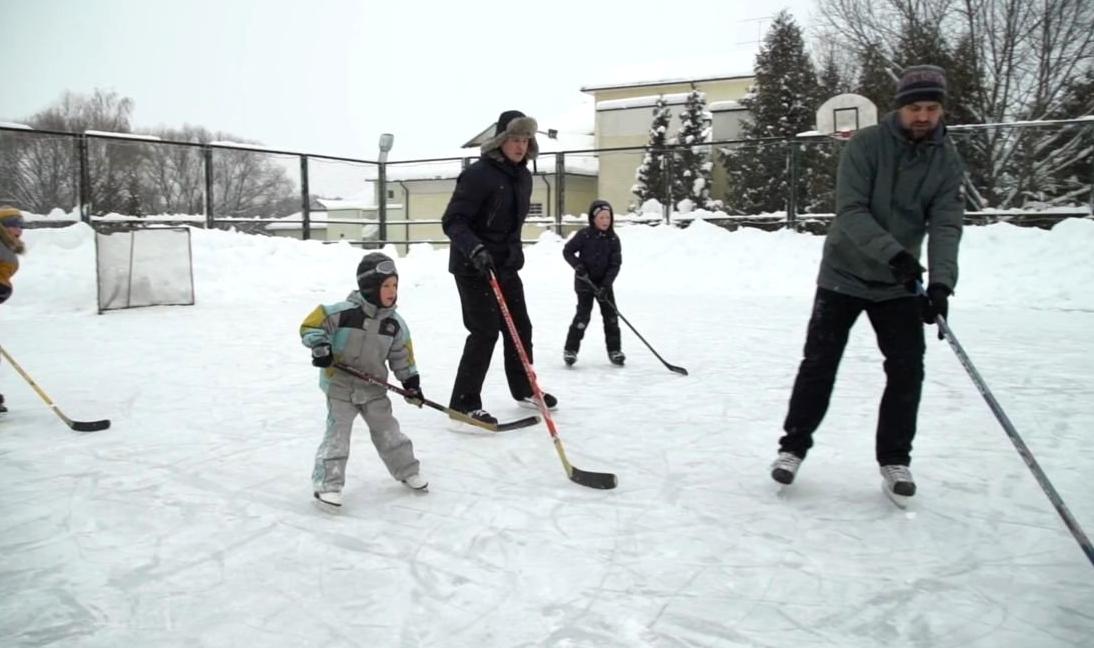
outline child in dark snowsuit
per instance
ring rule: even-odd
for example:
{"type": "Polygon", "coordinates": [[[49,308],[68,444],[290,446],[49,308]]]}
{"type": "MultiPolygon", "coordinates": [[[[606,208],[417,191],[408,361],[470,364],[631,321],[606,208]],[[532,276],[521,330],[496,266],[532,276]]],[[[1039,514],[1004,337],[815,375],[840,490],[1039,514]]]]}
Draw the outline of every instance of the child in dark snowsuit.
{"type": "Polygon", "coordinates": [[[590,320],[594,297],[598,303],[602,317],[607,350],[610,361],[617,366],[623,366],[625,357],[621,350],[620,332],[617,314],[611,304],[615,303],[612,285],[619,272],[622,262],[620,241],[613,229],[614,214],[610,204],[603,200],[594,200],[588,211],[589,226],[578,231],[564,246],[563,255],[566,260],[575,270],[575,290],[577,294],[577,309],[567,335],[564,352],[564,360],[568,366],[575,364],[580,344],[590,320]]]}

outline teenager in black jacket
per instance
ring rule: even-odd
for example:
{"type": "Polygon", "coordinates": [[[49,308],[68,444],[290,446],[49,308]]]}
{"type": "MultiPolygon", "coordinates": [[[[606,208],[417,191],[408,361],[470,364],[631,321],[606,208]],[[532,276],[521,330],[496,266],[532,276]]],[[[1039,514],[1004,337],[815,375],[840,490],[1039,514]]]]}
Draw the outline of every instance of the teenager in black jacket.
{"type": "MultiPolygon", "coordinates": [[[[536,140],[537,122],[518,111],[505,111],[498,117],[495,136],[481,146],[481,158],[461,173],[442,219],[443,230],[451,241],[449,265],[460,295],[463,321],[468,333],[450,398],[450,407],[485,422],[496,423],[497,419],[483,409],[481,391],[499,333],[503,331],[505,371],[511,395],[520,403],[533,406],[532,390],[487,278],[491,270],[495,273],[527,355],[532,360],[532,326],[528,315],[522,283],[518,273],[525,263],[521,242],[521,231],[530,207],[533,178],[526,164],[539,153],[536,140]]],[[[553,395],[544,393],[544,401],[553,410],[558,402],[553,395]]]]}
{"type": "Polygon", "coordinates": [[[564,246],[563,255],[566,260],[575,270],[575,290],[577,294],[577,309],[567,335],[564,352],[564,360],[567,365],[573,365],[576,361],[580,344],[590,320],[594,297],[598,303],[602,317],[607,350],[610,361],[617,366],[623,366],[625,357],[621,350],[620,332],[617,313],[608,302],[615,303],[612,285],[620,270],[622,259],[620,241],[613,228],[614,214],[610,204],[603,200],[594,200],[588,211],[589,226],[578,231],[564,246]]]}

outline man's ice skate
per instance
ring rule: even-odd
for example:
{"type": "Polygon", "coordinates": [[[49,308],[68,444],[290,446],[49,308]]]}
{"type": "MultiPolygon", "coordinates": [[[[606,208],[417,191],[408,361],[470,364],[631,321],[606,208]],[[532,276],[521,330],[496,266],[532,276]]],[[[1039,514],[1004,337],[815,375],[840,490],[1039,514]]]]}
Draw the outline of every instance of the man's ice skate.
{"type": "Polygon", "coordinates": [[[482,408],[471,410],[465,413],[470,417],[481,422],[491,424],[497,424],[498,419],[482,408]]]}
{"type": "Polygon", "coordinates": [[[425,491],[428,487],[428,482],[418,474],[414,474],[401,481],[404,485],[416,491],[425,491]]]}
{"type": "Polygon", "coordinates": [[[576,363],[577,357],[577,352],[570,350],[564,350],[563,357],[564,361],[567,366],[572,366],[576,363]]]}
{"type": "Polygon", "coordinates": [[[608,353],[610,362],[614,365],[619,366],[623,366],[625,361],[625,355],[621,351],[617,350],[613,350],[608,353]]]}
{"type": "Polygon", "coordinates": [[[906,506],[911,498],[916,492],[916,485],[908,467],[903,465],[884,465],[880,467],[880,472],[883,477],[882,488],[886,495],[898,506],[902,508],[906,506]]]}
{"type": "Polygon", "coordinates": [[[797,471],[803,459],[795,454],[788,452],[779,452],[777,458],[773,463],[771,469],[771,477],[777,482],[784,485],[789,485],[794,481],[797,471]]]}
{"type": "Polygon", "coordinates": [[[3,413],[8,411],[8,410],[4,404],[4,398],[2,394],[0,394],[0,413],[3,413]]]}
{"type": "Polygon", "coordinates": [[[314,497],[318,506],[324,510],[333,511],[341,510],[343,500],[341,491],[322,492],[314,492],[314,497]]]}

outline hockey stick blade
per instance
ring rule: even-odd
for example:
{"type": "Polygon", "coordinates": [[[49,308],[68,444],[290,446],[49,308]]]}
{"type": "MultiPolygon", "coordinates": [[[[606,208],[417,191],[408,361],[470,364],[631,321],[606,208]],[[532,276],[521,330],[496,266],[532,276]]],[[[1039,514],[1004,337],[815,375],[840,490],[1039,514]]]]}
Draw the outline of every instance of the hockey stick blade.
{"type": "Polygon", "coordinates": [[[665,363],[665,366],[671,371],[684,376],[689,376],[688,372],[685,368],[665,363]]]}
{"type": "Polygon", "coordinates": [[[537,416],[530,416],[527,417],[507,422],[500,422],[495,426],[497,431],[505,431],[519,429],[529,427],[538,424],[541,419],[537,416]]]}
{"type": "Polygon", "coordinates": [[[99,420],[97,421],[70,421],[69,424],[70,429],[81,432],[90,432],[103,430],[110,427],[110,420],[99,420]]]}
{"type": "Polygon", "coordinates": [[[571,467],[571,471],[569,476],[570,480],[580,485],[592,488],[605,490],[617,488],[618,483],[617,476],[612,473],[591,472],[582,470],[575,467],[571,467]]]}

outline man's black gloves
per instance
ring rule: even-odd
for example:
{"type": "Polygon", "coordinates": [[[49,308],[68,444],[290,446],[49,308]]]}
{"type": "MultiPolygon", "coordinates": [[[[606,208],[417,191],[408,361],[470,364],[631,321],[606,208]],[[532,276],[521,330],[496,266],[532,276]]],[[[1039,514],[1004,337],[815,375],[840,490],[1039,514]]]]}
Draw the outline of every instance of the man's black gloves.
{"type": "Polygon", "coordinates": [[[917,288],[917,284],[921,282],[924,269],[913,255],[905,250],[903,250],[892,257],[889,261],[889,266],[896,280],[900,283],[910,292],[914,294],[918,292],[917,288]]]}
{"type": "MultiPolygon", "coordinates": [[[[923,308],[923,318],[925,323],[930,324],[936,323],[936,316],[940,316],[948,322],[948,299],[952,292],[947,286],[937,283],[933,283],[926,289],[927,295],[923,308]]],[[[945,339],[940,327],[938,334],[938,339],[945,339]]]]}

